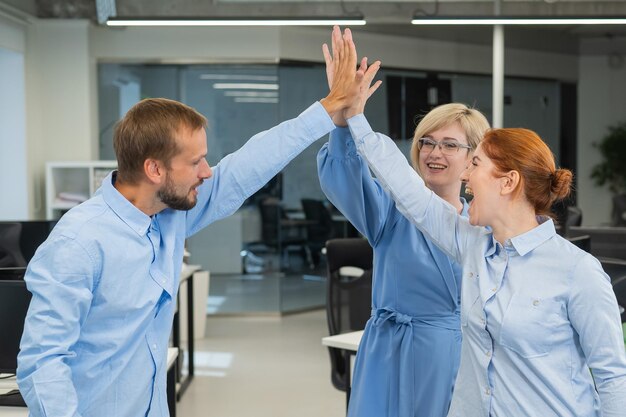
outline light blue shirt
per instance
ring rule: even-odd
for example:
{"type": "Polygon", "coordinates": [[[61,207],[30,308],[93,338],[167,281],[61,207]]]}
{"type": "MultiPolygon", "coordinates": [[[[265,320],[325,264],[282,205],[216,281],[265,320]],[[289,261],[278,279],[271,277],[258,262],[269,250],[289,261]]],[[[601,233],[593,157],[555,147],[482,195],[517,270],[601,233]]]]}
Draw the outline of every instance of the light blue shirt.
{"type": "Polygon", "coordinates": [[[254,136],[238,151],[225,157],[213,170],[213,176],[200,187],[197,206],[189,211],[165,210],[151,217],[138,210],[113,187],[114,177],[108,176],[94,197],[65,214],[29,264],[25,280],[33,296],[27,316],[18,359],[17,382],[32,416],[89,416],[116,417],[167,416],[165,364],[179,281],[185,239],[212,222],[232,214],[249,197],[311,143],[331,131],[335,127],[321,104],[315,103],[298,117],[254,136]]]}
{"type": "Polygon", "coordinates": [[[458,417],[573,416],[582,417],[617,417],[626,415],[626,359],[618,307],[609,279],[596,259],[556,234],[552,220],[542,218],[539,226],[500,245],[487,228],[471,226],[466,218],[458,216],[454,208],[430,191],[389,138],[373,132],[363,115],[358,115],[347,121],[358,148],[383,186],[387,188],[403,214],[444,251],[463,265],[461,320],[463,335],[461,363],[448,416],[458,417]]]}

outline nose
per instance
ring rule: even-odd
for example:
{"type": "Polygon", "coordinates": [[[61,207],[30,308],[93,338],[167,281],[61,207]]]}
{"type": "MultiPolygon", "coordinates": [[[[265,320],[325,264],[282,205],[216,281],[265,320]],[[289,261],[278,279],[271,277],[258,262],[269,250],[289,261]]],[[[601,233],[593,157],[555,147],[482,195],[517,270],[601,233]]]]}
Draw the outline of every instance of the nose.
{"type": "Polygon", "coordinates": [[[432,151],[430,153],[431,156],[443,156],[443,154],[441,144],[437,143],[434,147],[432,151]]]}
{"type": "Polygon", "coordinates": [[[200,172],[200,178],[204,179],[208,179],[212,177],[213,174],[212,169],[209,165],[205,158],[202,163],[202,169],[200,172]]]}
{"type": "Polygon", "coordinates": [[[466,183],[469,181],[470,165],[469,165],[461,172],[460,177],[461,182],[466,183]]]}

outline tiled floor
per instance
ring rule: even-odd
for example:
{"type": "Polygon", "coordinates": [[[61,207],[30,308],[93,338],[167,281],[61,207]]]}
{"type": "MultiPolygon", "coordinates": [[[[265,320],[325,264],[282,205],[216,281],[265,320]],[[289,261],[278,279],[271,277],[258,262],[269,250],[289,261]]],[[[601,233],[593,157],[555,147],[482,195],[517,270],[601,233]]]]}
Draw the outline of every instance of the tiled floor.
{"type": "Polygon", "coordinates": [[[327,334],[326,317],[323,309],[309,312],[288,315],[280,317],[209,316],[207,322],[207,338],[196,341],[196,376],[178,405],[178,415],[185,417],[345,417],[345,394],[333,388],[330,381],[330,365],[327,349],[321,345],[321,338],[327,334]]]}

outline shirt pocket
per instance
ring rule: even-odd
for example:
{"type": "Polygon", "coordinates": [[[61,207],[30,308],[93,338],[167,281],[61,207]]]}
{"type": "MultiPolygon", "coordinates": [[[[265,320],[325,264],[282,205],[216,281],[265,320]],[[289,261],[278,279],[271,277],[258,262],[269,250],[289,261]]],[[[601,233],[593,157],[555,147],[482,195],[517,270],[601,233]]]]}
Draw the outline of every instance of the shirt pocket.
{"type": "Polygon", "coordinates": [[[500,337],[500,344],[525,358],[530,358],[544,356],[549,353],[554,345],[554,336],[558,326],[561,304],[557,300],[537,298],[527,295],[519,297],[513,297],[504,316],[500,337]]]}

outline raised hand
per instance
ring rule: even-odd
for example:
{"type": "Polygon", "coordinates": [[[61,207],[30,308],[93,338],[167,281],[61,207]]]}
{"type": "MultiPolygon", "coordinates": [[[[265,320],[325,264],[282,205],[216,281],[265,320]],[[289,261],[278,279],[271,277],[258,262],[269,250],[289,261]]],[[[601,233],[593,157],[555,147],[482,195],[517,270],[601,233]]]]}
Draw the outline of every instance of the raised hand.
{"type": "MultiPolygon", "coordinates": [[[[356,50],[352,39],[352,35],[350,29],[346,29],[342,37],[339,27],[335,26],[332,33],[332,56],[327,44],[323,44],[322,49],[326,65],[327,81],[332,94],[333,86],[340,82],[349,81],[348,67],[343,69],[347,70],[342,74],[348,76],[340,81],[336,76],[343,70],[338,67],[337,59],[343,57],[347,56],[356,63],[356,50]],[[346,56],[346,48],[349,51],[346,56]]],[[[378,88],[382,82],[378,81],[372,86],[370,85],[380,66],[380,62],[377,62],[368,68],[367,63],[367,58],[362,58],[360,65],[359,70],[354,73],[352,97],[347,97],[350,102],[346,107],[350,107],[352,112],[363,109],[366,101],[378,88]]],[[[342,111],[332,114],[329,110],[334,122],[336,126],[346,126],[346,121],[342,111]]]]}
{"type": "Polygon", "coordinates": [[[379,88],[383,81],[378,80],[372,86],[372,82],[377,73],[380,68],[381,62],[377,61],[368,67],[367,63],[367,59],[366,57],[362,59],[360,67],[356,74],[363,73],[363,75],[360,79],[358,93],[350,105],[343,111],[344,120],[348,119],[353,116],[364,112],[364,108],[367,101],[375,91],[379,88]]]}

